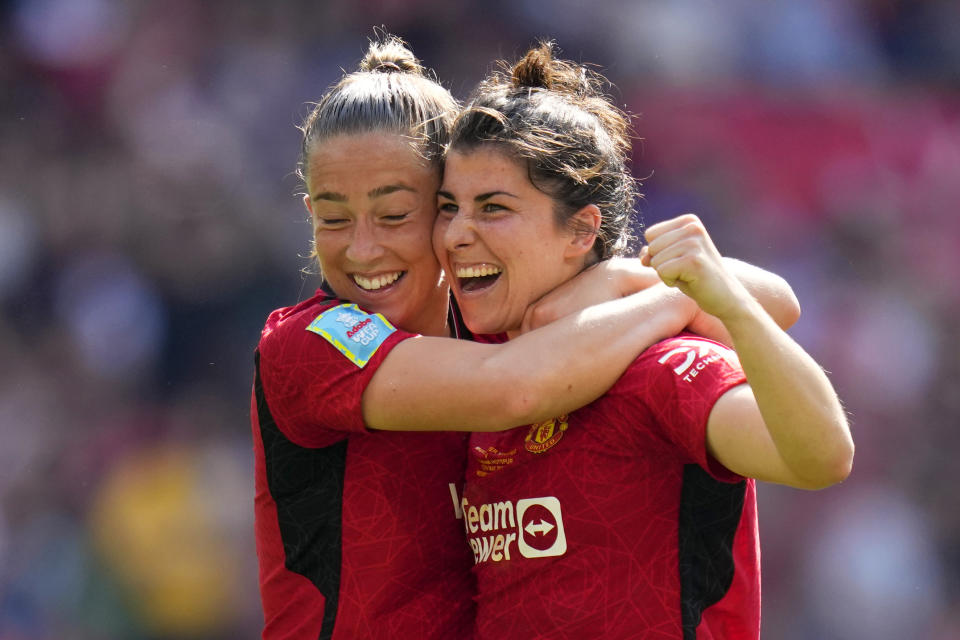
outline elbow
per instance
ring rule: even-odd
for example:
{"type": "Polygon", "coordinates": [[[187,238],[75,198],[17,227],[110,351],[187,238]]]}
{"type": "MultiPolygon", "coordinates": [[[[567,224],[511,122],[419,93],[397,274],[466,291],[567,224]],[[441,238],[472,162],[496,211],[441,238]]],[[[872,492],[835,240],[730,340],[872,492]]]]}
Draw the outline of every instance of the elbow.
{"type": "Polygon", "coordinates": [[[544,419],[545,402],[541,400],[540,394],[535,389],[519,387],[515,387],[513,392],[504,395],[504,408],[508,424],[500,430],[531,424],[544,419]]]}
{"type": "Polygon", "coordinates": [[[813,490],[825,489],[845,481],[849,476],[852,470],[852,456],[847,459],[843,460],[824,466],[819,475],[810,485],[805,488],[813,490]]]}
{"type": "Polygon", "coordinates": [[[848,478],[852,470],[855,451],[855,447],[846,416],[841,414],[836,420],[836,429],[832,444],[828,452],[824,457],[825,461],[826,477],[830,482],[828,486],[842,482],[848,478]]]}
{"type": "Polygon", "coordinates": [[[788,300],[785,322],[785,328],[790,328],[798,322],[801,316],[802,310],[798,299],[791,293],[790,301],[788,300]]]}
{"type": "Polygon", "coordinates": [[[487,412],[488,419],[484,421],[483,425],[473,429],[474,431],[495,432],[503,431],[520,426],[531,424],[540,420],[547,419],[542,417],[547,409],[547,403],[540,389],[529,380],[512,380],[505,377],[499,383],[500,390],[495,394],[498,399],[495,407],[487,412]]]}
{"type": "Polygon", "coordinates": [[[852,440],[848,437],[844,443],[839,447],[837,452],[830,461],[829,474],[830,485],[837,484],[846,480],[852,472],[854,456],[854,445],[852,440]]]}
{"type": "Polygon", "coordinates": [[[504,430],[510,428],[529,425],[553,419],[567,411],[574,409],[576,405],[569,402],[569,394],[573,394],[574,388],[572,384],[565,385],[568,393],[559,396],[555,393],[556,381],[548,385],[536,376],[525,376],[508,385],[501,396],[504,410],[509,424],[496,430],[504,430]],[[561,401],[564,397],[568,401],[561,401]]]}
{"type": "Polygon", "coordinates": [[[815,472],[805,474],[802,483],[797,484],[799,489],[818,490],[827,488],[845,481],[852,471],[854,454],[854,446],[852,441],[849,437],[843,442],[839,442],[832,450],[820,456],[815,467],[815,472]]]}
{"type": "Polygon", "coordinates": [[[784,297],[780,306],[778,323],[782,329],[787,330],[797,323],[801,316],[801,307],[798,299],[793,291],[784,280],[784,285],[787,289],[787,293],[784,297]]]}

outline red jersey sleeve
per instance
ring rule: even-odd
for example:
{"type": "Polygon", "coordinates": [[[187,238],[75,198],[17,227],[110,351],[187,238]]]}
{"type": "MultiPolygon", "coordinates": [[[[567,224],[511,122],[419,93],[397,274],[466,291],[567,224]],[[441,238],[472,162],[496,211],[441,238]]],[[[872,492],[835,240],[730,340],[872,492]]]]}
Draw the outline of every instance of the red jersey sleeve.
{"type": "Polygon", "coordinates": [[[393,327],[382,315],[367,313],[355,305],[334,301],[328,304],[317,304],[276,311],[268,319],[258,347],[260,354],[260,374],[267,403],[279,427],[292,442],[305,447],[322,447],[342,439],[346,433],[366,430],[362,415],[362,394],[373,375],[394,346],[415,335],[393,327]]]}
{"type": "Polygon", "coordinates": [[[640,393],[661,434],[692,463],[698,464],[718,480],[727,481],[740,481],[741,477],[729,471],[708,454],[706,444],[706,427],[711,410],[718,399],[731,388],[747,381],[734,351],[714,341],[691,334],[683,334],[660,342],[641,354],[635,365],[642,370],[644,387],[640,393]]]}

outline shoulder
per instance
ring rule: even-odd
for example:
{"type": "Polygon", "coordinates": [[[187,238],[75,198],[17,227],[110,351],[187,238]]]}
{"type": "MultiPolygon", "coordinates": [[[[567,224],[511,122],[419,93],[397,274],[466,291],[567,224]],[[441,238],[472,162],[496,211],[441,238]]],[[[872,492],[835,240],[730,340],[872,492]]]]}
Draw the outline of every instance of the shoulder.
{"type": "Polygon", "coordinates": [[[685,376],[691,371],[702,370],[712,364],[718,363],[739,369],[740,364],[735,352],[719,342],[690,333],[682,333],[656,343],[641,354],[634,363],[633,367],[672,370],[676,376],[685,376]]]}
{"type": "Polygon", "coordinates": [[[286,361],[305,360],[329,360],[333,363],[350,364],[362,369],[375,353],[388,341],[392,343],[413,335],[396,328],[380,314],[371,313],[353,303],[327,295],[321,291],[313,297],[294,306],[277,309],[270,314],[262,331],[258,349],[262,359],[267,361],[281,359],[286,361]]]}
{"type": "Polygon", "coordinates": [[[257,372],[264,399],[287,437],[301,446],[324,446],[332,432],[363,432],[362,395],[371,378],[392,348],[401,341],[414,335],[394,328],[382,315],[372,314],[352,303],[323,295],[319,295],[298,305],[276,310],[268,318],[258,347],[257,372]]]}
{"type": "Polygon", "coordinates": [[[682,333],[656,343],[640,354],[616,384],[614,389],[648,401],[660,402],[676,393],[679,387],[685,387],[695,382],[694,386],[698,387],[710,380],[740,376],[741,367],[735,352],[718,342],[690,333],[682,333]]]}
{"type": "Polygon", "coordinates": [[[275,309],[269,314],[262,329],[260,341],[262,347],[264,343],[270,343],[280,341],[295,331],[303,329],[316,315],[345,302],[319,291],[312,297],[295,305],[275,309]]]}

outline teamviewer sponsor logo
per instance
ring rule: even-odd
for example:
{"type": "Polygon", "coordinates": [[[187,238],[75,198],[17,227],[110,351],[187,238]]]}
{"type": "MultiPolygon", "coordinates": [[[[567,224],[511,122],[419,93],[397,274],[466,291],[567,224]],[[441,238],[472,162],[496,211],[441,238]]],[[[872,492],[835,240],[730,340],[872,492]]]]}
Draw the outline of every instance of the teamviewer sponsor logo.
{"type": "Polygon", "coordinates": [[[476,563],[510,561],[518,551],[521,558],[538,558],[559,556],[566,553],[567,547],[560,502],[553,496],[517,500],[516,504],[510,501],[475,505],[470,505],[466,498],[462,499],[461,505],[466,533],[476,563]]]}
{"type": "Polygon", "coordinates": [[[531,558],[556,556],[563,555],[566,551],[567,547],[561,514],[560,502],[554,496],[532,499],[524,499],[517,502],[517,517],[520,524],[520,533],[518,539],[518,548],[522,556],[531,558]]]}

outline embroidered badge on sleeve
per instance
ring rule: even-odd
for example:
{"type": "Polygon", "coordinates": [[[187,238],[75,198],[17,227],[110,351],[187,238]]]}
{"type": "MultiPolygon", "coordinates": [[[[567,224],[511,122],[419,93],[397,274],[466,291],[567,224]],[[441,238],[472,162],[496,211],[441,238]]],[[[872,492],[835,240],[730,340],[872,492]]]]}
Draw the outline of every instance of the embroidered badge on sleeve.
{"type": "Polygon", "coordinates": [[[368,314],[361,310],[354,304],[342,304],[325,311],[319,315],[305,328],[323,337],[360,368],[364,367],[390,334],[396,330],[381,314],[368,314]]]}

